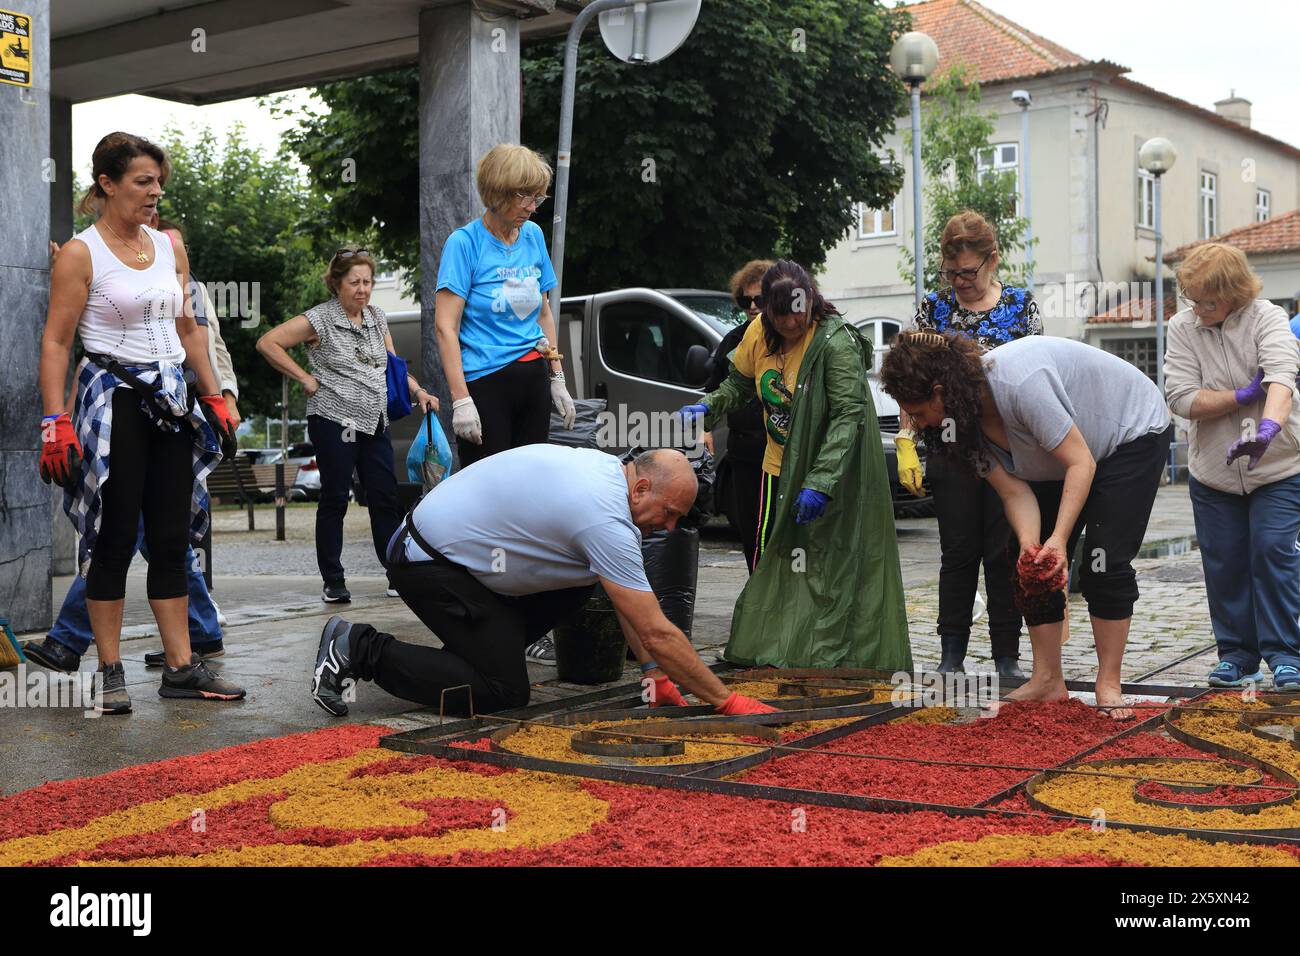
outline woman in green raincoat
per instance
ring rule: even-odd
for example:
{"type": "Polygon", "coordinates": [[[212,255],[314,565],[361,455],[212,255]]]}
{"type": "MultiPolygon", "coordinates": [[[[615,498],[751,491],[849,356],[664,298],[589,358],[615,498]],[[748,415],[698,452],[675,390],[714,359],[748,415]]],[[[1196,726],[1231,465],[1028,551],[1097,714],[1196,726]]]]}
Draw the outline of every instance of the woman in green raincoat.
{"type": "Polygon", "coordinates": [[[760,494],[756,567],[737,601],[725,657],[736,664],[790,668],[847,667],[910,671],[912,664],[890,492],[880,435],[867,381],[872,346],[822,297],[804,267],[785,259],[774,264],[762,278],[761,321],[753,322],[733,355],[730,377],[716,390],[681,411],[689,416],[703,415],[706,430],[757,394],[762,402],[768,438],[760,494]]]}

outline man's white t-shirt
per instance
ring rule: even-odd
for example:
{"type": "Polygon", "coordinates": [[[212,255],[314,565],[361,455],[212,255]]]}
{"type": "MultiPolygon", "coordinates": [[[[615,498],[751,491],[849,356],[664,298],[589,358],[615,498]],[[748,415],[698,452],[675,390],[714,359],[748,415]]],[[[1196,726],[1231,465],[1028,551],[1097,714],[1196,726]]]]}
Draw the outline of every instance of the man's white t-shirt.
{"type": "MultiPolygon", "coordinates": [[[[500,594],[517,596],[594,584],[598,576],[633,590],[652,591],[644,571],[640,533],[632,521],[625,475],[619,459],[602,451],[544,444],[532,444],[491,455],[448,477],[420,502],[410,517],[419,536],[450,560],[466,568],[489,589],[500,594]]],[[[411,562],[430,559],[412,538],[406,541],[406,556],[411,562]]]]}

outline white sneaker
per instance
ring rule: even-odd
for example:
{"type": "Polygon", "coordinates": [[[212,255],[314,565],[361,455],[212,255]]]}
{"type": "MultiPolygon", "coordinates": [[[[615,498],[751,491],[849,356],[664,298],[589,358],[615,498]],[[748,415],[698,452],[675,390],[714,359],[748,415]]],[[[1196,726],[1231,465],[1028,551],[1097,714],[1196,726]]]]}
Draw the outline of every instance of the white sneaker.
{"type": "Polygon", "coordinates": [[[399,592],[395,588],[389,587],[386,590],[386,595],[393,598],[400,597],[399,592]]]}
{"type": "Polygon", "coordinates": [[[211,602],[216,615],[217,621],[220,626],[224,627],[227,625],[227,621],[226,617],[219,607],[216,601],[210,597],[211,602]]]}

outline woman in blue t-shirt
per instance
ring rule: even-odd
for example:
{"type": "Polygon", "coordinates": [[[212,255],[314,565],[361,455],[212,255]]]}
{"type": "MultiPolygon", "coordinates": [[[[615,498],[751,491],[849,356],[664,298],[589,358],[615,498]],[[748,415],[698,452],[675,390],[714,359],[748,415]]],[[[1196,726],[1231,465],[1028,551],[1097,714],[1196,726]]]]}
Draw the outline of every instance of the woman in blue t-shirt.
{"type": "Polygon", "coordinates": [[[477,190],[486,209],[483,216],[452,232],[441,252],[435,303],[435,321],[438,346],[453,405],[453,424],[462,468],[499,451],[547,440],[552,402],[571,428],[576,410],[565,383],[554,320],[545,294],[557,283],[541,230],[531,219],[532,212],[545,200],[553,173],[538,153],[517,144],[501,143],[489,150],[477,164],[477,190]]]}

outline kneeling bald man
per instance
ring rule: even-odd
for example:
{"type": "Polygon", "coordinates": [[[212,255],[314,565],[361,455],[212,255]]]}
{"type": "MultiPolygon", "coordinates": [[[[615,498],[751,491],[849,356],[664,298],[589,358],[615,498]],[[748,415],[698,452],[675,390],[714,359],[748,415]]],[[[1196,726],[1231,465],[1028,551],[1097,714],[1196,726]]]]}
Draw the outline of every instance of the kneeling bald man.
{"type": "MultiPolygon", "coordinates": [[[[680,451],[650,451],[625,464],[605,452],[534,443],[484,458],[440,483],[400,526],[388,545],[389,578],[405,603],[445,646],[441,649],[403,642],[366,624],[332,617],[322,632],[312,684],[312,699],[334,716],[348,713],[342,694],[346,679],[371,680],[397,697],[437,706],[445,689],[470,685],[474,712],[485,713],[525,706],[531,696],[524,650],[585,603],[599,580],[612,601],[625,637],[647,675],[655,679],[654,704],[684,703],[674,681],[725,715],[772,712],[773,708],[729,691],[698,657],[685,634],[666,619],[645,576],[640,534],[672,528],[694,503],[698,485],[689,461],[680,451]]],[[[447,713],[470,714],[468,694],[447,694],[447,713]]]]}

